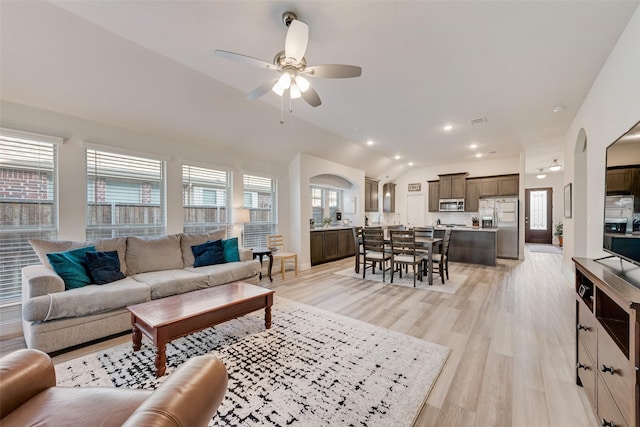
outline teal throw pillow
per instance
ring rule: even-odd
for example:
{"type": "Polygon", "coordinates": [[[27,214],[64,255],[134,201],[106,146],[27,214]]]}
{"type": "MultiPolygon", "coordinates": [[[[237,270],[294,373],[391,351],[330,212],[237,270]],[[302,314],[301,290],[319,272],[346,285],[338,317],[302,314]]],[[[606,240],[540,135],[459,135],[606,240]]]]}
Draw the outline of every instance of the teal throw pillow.
{"type": "Polygon", "coordinates": [[[79,288],[87,285],[92,282],[88,272],[85,260],[85,253],[96,250],[94,246],[90,246],[63,252],[52,253],[46,254],[49,262],[54,270],[63,280],[65,284],[65,290],[79,288]]]}
{"type": "Polygon", "coordinates": [[[239,238],[235,237],[227,240],[222,240],[222,244],[224,248],[224,256],[225,262],[236,262],[240,261],[239,255],[238,244],[238,239],[239,238]]]}
{"type": "Polygon", "coordinates": [[[213,241],[208,241],[200,245],[191,246],[194,257],[194,267],[198,267],[225,263],[225,260],[223,252],[223,248],[221,240],[217,240],[213,241]]]}
{"type": "Polygon", "coordinates": [[[117,251],[108,251],[106,252],[85,252],[85,258],[86,264],[94,283],[98,285],[101,285],[109,283],[122,279],[126,277],[120,268],[120,263],[117,251]]]}

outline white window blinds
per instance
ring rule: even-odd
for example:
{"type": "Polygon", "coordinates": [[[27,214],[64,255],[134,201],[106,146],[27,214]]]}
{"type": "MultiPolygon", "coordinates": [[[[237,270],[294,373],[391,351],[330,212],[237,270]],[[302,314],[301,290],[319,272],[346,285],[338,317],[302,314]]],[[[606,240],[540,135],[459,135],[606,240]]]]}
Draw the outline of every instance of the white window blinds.
{"type": "Polygon", "coordinates": [[[0,130],[0,304],[19,302],[21,298],[21,270],[23,266],[40,263],[28,240],[32,238],[47,239],[57,239],[56,166],[57,143],[38,141],[38,137],[27,134],[21,137],[19,132],[0,130]]]}
{"type": "Polygon", "coordinates": [[[183,189],[183,211],[184,231],[190,233],[203,232],[223,228],[227,228],[227,235],[231,233],[230,212],[230,172],[188,165],[183,165],[182,169],[183,189]]]}
{"type": "Polygon", "coordinates": [[[166,227],[165,212],[165,165],[163,161],[113,153],[92,149],[86,149],[87,175],[87,239],[113,237],[125,235],[135,235],[140,236],[165,234],[166,227]]]}
{"type": "Polygon", "coordinates": [[[244,207],[249,209],[250,213],[250,222],[244,225],[244,247],[256,247],[260,246],[265,247],[267,244],[267,235],[277,234],[276,187],[276,181],[270,178],[244,174],[243,181],[244,207]]]}

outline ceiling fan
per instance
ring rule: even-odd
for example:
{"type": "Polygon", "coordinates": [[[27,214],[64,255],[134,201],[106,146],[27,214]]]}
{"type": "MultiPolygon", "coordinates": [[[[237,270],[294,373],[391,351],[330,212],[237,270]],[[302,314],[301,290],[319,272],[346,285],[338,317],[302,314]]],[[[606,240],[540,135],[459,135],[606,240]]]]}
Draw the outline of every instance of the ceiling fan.
{"type": "MultiPolygon", "coordinates": [[[[223,50],[214,50],[216,55],[227,59],[278,72],[280,76],[268,81],[256,88],[246,98],[250,100],[254,100],[271,91],[279,95],[283,107],[285,98],[289,99],[289,109],[291,113],[291,100],[302,97],[312,108],[321,105],[320,97],[305,77],[330,78],[352,78],[361,76],[361,67],[349,65],[331,64],[308,66],[304,56],[308,45],[309,33],[308,25],[298,19],[294,12],[285,12],[282,16],[283,23],[288,27],[285,40],[285,50],[276,53],[272,63],[248,56],[223,50]]],[[[282,117],[281,123],[285,122],[282,117]]]]}

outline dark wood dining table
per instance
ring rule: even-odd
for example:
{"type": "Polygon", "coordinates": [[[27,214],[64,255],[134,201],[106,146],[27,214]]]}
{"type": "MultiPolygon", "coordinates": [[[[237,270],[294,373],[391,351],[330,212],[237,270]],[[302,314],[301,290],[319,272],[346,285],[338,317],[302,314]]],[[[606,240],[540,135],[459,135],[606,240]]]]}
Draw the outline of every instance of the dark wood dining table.
{"type": "MultiPolygon", "coordinates": [[[[415,237],[416,246],[428,250],[427,263],[428,270],[427,275],[428,284],[433,286],[433,258],[432,256],[435,251],[439,251],[443,238],[415,237]]],[[[385,245],[391,245],[391,241],[388,237],[384,239],[385,245]]]]}

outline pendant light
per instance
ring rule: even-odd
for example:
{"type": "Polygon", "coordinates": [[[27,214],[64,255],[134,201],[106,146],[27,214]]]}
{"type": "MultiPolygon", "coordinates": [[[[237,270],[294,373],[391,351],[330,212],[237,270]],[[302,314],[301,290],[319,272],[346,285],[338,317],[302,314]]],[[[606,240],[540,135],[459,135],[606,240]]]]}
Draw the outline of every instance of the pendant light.
{"type": "Polygon", "coordinates": [[[551,165],[549,166],[549,170],[555,172],[561,169],[562,166],[559,164],[557,159],[554,159],[551,165]]]}
{"type": "Polygon", "coordinates": [[[541,168],[540,167],[539,172],[536,176],[536,178],[540,179],[544,179],[546,176],[547,175],[543,173],[543,168],[541,168]]]}

